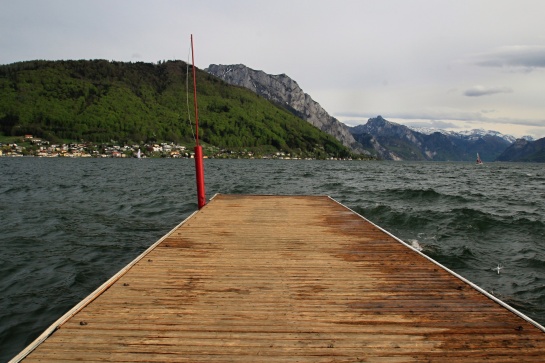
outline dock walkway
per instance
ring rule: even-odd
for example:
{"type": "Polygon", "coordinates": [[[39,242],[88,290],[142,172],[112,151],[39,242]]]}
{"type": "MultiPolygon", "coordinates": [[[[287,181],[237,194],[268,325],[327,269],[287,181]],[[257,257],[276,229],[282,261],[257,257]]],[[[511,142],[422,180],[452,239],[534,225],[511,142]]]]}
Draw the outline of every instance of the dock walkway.
{"type": "Polygon", "coordinates": [[[16,359],[26,362],[61,362],[66,361],[111,362],[410,362],[416,361],[454,362],[542,362],[545,356],[545,333],[537,323],[510,310],[497,301],[329,197],[217,195],[207,206],[191,216],[64,317],[16,359]]]}

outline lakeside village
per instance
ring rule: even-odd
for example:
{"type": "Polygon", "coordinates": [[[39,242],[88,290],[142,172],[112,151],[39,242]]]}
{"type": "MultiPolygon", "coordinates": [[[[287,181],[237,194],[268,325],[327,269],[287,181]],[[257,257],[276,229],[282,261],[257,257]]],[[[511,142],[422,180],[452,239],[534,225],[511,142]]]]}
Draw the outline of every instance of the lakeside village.
{"type": "MultiPolygon", "coordinates": [[[[52,144],[48,141],[36,138],[31,135],[26,135],[17,143],[0,143],[0,157],[22,157],[26,156],[33,157],[106,158],[146,158],[150,157],[159,158],[194,158],[194,153],[192,148],[172,143],[148,143],[141,145],[118,145],[114,142],[98,144],[88,142],[64,144],[52,144]]],[[[203,147],[205,153],[204,158],[215,158],[276,159],[317,159],[313,157],[294,155],[283,152],[277,152],[260,155],[256,155],[252,152],[247,150],[239,151],[226,150],[215,147],[203,147]]],[[[350,158],[340,159],[330,157],[329,160],[351,160],[350,158]]]]}

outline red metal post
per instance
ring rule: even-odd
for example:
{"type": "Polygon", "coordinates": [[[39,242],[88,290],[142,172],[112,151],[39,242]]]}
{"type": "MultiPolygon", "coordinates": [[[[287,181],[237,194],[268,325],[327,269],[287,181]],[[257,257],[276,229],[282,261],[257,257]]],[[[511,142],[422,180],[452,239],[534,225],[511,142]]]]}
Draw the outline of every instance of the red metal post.
{"type": "Polygon", "coordinates": [[[196,122],[196,145],[194,149],[195,155],[195,160],[196,180],[197,188],[198,208],[201,209],[206,203],[205,188],[204,177],[203,154],[199,141],[198,114],[197,96],[196,79],[196,71],[194,59],[193,40],[193,35],[191,35],[192,63],[193,76],[194,94],[195,124],[196,122]]]}
{"type": "Polygon", "coordinates": [[[198,145],[194,147],[195,155],[195,164],[196,176],[197,188],[198,208],[200,209],[206,205],[205,187],[204,180],[204,172],[203,159],[202,146],[198,145]]]}

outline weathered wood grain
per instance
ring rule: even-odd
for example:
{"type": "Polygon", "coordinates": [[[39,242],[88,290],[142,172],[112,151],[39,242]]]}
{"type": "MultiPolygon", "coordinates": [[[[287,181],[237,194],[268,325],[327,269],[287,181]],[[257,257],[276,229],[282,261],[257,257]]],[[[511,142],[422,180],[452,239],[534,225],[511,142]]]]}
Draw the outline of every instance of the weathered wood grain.
{"type": "Polygon", "coordinates": [[[172,232],[108,288],[65,323],[25,358],[25,362],[62,362],[66,361],[113,362],[379,362],[448,361],[542,362],[545,356],[545,332],[523,319],[328,197],[218,195],[205,207],[172,232]]]}

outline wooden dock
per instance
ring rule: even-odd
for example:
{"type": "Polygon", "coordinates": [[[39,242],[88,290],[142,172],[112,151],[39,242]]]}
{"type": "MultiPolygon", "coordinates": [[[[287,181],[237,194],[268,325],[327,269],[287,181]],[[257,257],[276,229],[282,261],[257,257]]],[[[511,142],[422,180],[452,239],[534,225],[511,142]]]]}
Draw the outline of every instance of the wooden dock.
{"type": "Polygon", "coordinates": [[[492,297],[432,261],[329,197],[217,195],[208,205],[187,219],[56,323],[13,361],[40,362],[84,361],[89,362],[427,362],[542,362],[545,358],[545,332],[540,325],[510,310],[492,297]]]}

